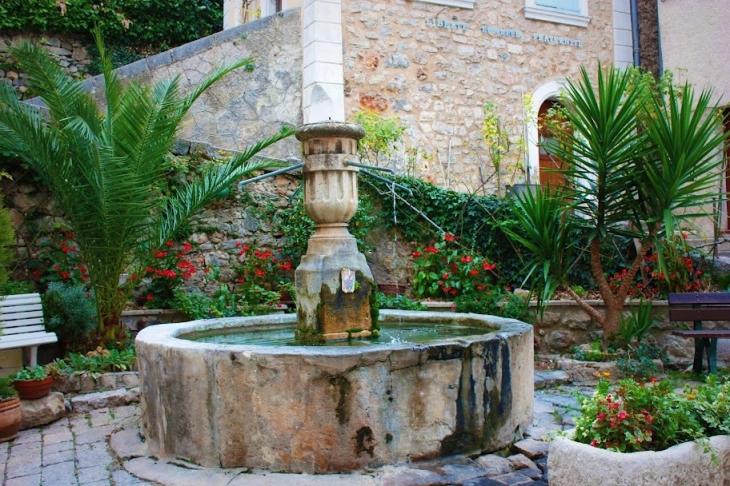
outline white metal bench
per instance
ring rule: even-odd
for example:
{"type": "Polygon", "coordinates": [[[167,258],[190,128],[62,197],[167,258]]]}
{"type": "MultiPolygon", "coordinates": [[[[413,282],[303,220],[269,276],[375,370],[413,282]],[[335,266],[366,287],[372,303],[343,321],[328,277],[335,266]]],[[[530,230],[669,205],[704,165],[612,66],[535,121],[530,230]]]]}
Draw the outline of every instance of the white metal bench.
{"type": "Polygon", "coordinates": [[[0,326],[2,330],[0,334],[0,350],[22,348],[27,355],[30,366],[35,366],[37,362],[37,351],[39,345],[58,342],[55,333],[45,331],[41,298],[38,293],[6,296],[0,296],[0,326]]]}

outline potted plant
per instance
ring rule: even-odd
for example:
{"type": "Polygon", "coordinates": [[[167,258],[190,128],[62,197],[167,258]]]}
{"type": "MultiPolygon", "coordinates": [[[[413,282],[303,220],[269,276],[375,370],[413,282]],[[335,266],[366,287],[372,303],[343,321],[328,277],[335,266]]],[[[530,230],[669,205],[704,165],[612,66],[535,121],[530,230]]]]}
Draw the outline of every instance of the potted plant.
{"type": "Polygon", "coordinates": [[[21,399],[37,399],[48,395],[52,386],[54,381],[54,377],[48,373],[45,367],[40,365],[31,367],[27,366],[12,376],[12,385],[18,393],[21,399]]]}
{"type": "Polygon", "coordinates": [[[647,383],[623,380],[613,389],[606,380],[600,381],[593,396],[582,400],[580,416],[576,418],[572,436],[558,438],[551,445],[549,455],[550,485],[555,486],[581,484],[630,484],[634,485],[667,484],[685,484],[704,485],[729,484],[730,472],[724,468],[730,458],[730,380],[722,384],[712,375],[704,385],[694,387],[686,386],[679,392],[669,380],[659,381],[652,379],[647,383]]]}
{"type": "Polygon", "coordinates": [[[0,442],[5,442],[14,439],[18,434],[20,428],[22,417],[22,411],[20,405],[20,401],[17,395],[17,391],[11,386],[9,377],[0,377],[0,442]]]}

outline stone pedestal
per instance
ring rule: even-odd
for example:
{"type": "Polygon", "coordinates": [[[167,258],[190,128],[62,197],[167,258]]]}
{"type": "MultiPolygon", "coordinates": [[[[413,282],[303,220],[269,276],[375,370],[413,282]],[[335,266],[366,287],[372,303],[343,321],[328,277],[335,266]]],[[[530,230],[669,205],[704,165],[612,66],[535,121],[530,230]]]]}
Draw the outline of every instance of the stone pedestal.
{"type": "Polygon", "coordinates": [[[295,273],[297,296],[297,338],[306,341],[346,338],[351,334],[369,334],[375,326],[370,313],[370,300],[375,288],[373,278],[363,254],[358,251],[355,238],[348,231],[347,224],[357,210],[358,201],[357,186],[357,168],[345,164],[346,160],[356,161],[357,141],[364,136],[364,131],[357,125],[335,122],[324,122],[302,126],[295,135],[303,144],[305,163],[303,170],[305,210],[315,223],[315,232],[308,244],[308,249],[295,273]]]}

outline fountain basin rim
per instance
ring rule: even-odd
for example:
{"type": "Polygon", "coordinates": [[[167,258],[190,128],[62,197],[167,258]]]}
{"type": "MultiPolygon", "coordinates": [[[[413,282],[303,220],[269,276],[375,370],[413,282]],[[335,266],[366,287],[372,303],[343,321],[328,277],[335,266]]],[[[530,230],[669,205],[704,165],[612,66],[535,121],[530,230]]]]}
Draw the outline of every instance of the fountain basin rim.
{"type": "Polygon", "coordinates": [[[279,327],[296,325],[296,314],[276,314],[260,316],[238,317],[198,320],[181,323],[156,325],[145,328],[137,336],[137,341],[160,346],[204,351],[214,349],[235,352],[256,352],[265,354],[327,356],[341,357],[359,355],[376,351],[424,348],[451,344],[464,345],[490,338],[505,338],[510,335],[522,333],[531,328],[529,324],[516,320],[487,315],[446,312],[380,310],[380,321],[386,325],[391,322],[441,323],[445,322],[472,325],[483,325],[486,333],[452,338],[440,338],[424,343],[392,343],[374,344],[366,348],[358,347],[312,346],[267,346],[252,344],[221,344],[198,342],[182,338],[182,335],[219,329],[254,327],[279,327]]]}

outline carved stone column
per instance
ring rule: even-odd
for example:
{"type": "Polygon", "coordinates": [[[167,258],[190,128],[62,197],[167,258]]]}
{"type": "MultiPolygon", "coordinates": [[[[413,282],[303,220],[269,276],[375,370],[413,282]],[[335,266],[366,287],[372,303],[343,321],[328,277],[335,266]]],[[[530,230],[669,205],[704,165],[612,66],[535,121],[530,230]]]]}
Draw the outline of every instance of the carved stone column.
{"type": "Polygon", "coordinates": [[[295,135],[303,144],[305,163],[303,170],[305,210],[315,223],[315,232],[308,242],[308,249],[295,273],[297,299],[297,338],[302,341],[316,341],[345,338],[349,335],[370,335],[374,327],[369,304],[376,286],[363,254],[358,251],[355,238],[348,231],[347,224],[357,210],[358,202],[357,177],[358,169],[345,164],[345,160],[355,160],[357,151],[357,141],[365,135],[363,129],[357,125],[339,122],[322,122],[302,126],[295,135]]]}

